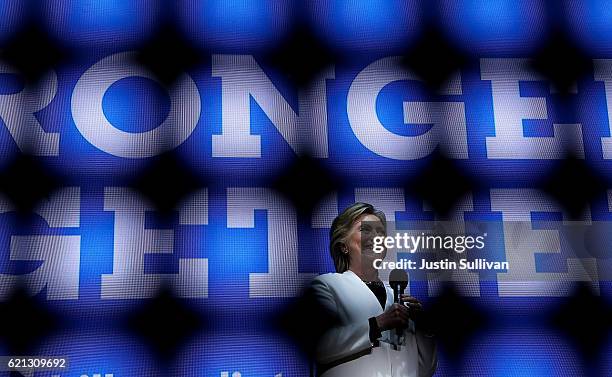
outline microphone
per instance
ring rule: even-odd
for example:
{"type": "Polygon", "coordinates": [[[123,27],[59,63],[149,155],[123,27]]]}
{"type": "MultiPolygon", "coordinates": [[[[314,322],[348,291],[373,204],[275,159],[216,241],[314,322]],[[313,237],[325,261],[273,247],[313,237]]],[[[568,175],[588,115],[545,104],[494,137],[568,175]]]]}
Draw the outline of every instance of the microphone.
{"type": "MultiPolygon", "coordinates": [[[[408,276],[405,270],[401,269],[395,269],[390,272],[389,278],[389,282],[390,286],[393,290],[394,294],[394,303],[401,303],[401,296],[407,286],[408,282],[408,276]]],[[[396,328],[397,343],[399,344],[404,329],[396,328]]],[[[397,345],[395,345],[395,349],[397,349],[397,345]]]]}

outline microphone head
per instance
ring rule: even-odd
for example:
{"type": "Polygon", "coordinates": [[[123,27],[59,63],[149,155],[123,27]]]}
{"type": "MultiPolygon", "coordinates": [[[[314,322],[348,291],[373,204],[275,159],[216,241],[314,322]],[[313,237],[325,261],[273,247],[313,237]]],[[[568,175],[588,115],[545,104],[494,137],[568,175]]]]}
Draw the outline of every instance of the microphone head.
{"type": "Polygon", "coordinates": [[[405,270],[401,269],[396,269],[392,270],[389,276],[389,282],[390,286],[394,289],[397,289],[394,287],[400,288],[398,289],[402,291],[407,287],[408,281],[408,276],[405,270]]]}

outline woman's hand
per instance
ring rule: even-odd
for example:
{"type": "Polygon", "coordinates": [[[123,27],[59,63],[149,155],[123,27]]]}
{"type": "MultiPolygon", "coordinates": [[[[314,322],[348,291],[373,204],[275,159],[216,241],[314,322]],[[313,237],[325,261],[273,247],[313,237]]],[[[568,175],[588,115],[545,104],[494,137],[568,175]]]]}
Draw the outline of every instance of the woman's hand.
{"type": "Polygon", "coordinates": [[[401,300],[409,309],[409,315],[412,320],[415,321],[417,327],[424,329],[429,333],[432,332],[431,328],[431,324],[424,317],[425,312],[422,304],[419,300],[414,297],[405,294],[401,295],[401,300]]]}
{"type": "Polygon", "coordinates": [[[376,317],[376,319],[378,326],[381,331],[384,331],[396,328],[403,328],[407,326],[409,318],[409,314],[408,309],[406,306],[396,303],[394,303],[389,309],[382,314],[376,317]]]}
{"type": "Polygon", "coordinates": [[[406,294],[402,294],[401,297],[401,302],[405,304],[405,305],[409,307],[411,313],[421,312],[423,310],[423,306],[419,300],[412,296],[406,294]]]}
{"type": "Polygon", "coordinates": [[[407,326],[409,318],[416,316],[423,311],[423,306],[419,300],[412,296],[405,294],[401,294],[401,300],[402,304],[395,303],[384,313],[376,317],[377,323],[382,332],[383,331],[395,328],[402,328],[407,326]]]}

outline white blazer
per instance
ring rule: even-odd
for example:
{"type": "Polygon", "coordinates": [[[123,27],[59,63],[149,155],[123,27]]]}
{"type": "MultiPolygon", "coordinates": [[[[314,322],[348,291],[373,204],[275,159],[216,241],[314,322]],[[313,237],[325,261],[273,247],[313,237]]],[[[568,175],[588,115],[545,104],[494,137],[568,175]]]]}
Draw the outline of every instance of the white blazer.
{"type": "MultiPolygon", "coordinates": [[[[383,313],[380,303],[374,294],[356,274],[349,270],[343,273],[331,273],[318,276],[312,281],[312,288],[318,302],[339,320],[339,324],[325,333],[318,343],[316,353],[317,364],[333,365],[344,359],[353,359],[332,367],[320,375],[324,377],[428,377],[433,375],[437,366],[437,355],[435,341],[414,327],[414,323],[410,320],[410,327],[404,331],[402,343],[397,351],[393,347],[397,338],[395,330],[383,331],[379,346],[374,346],[369,340],[369,318],[377,316],[383,313]],[[355,355],[363,355],[356,358],[355,355]]],[[[393,304],[393,291],[386,283],[387,297],[385,311],[393,304]]]]}

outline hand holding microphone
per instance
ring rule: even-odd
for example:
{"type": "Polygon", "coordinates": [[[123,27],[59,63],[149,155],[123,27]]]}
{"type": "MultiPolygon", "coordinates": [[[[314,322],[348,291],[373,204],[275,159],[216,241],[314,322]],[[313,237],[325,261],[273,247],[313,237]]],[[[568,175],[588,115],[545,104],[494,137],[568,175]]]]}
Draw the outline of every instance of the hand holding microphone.
{"type": "Polygon", "coordinates": [[[376,317],[377,323],[381,331],[389,330],[395,328],[399,337],[408,324],[409,319],[422,311],[423,307],[420,301],[414,297],[403,293],[408,283],[407,274],[404,270],[396,269],[391,272],[389,278],[389,283],[394,292],[394,304],[386,311],[382,314],[376,317]]]}
{"type": "Polygon", "coordinates": [[[408,324],[409,316],[408,308],[403,305],[398,303],[394,303],[389,309],[382,314],[376,317],[376,319],[379,329],[382,331],[393,329],[401,329],[405,328],[408,324]]]}
{"type": "Polygon", "coordinates": [[[411,317],[413,317],[413,314],[420,312],[424,309],[420,301],[416,298],[412,296],[405,294],[401,294],[401,295],[400,299],[403,304],[407,306],[410,310],[411,317]]]}
{"type": "Polygon", "coordinates": [[[408,280],[407,274],[404,270],[396,269],[389,274],[389,286],[393,289],[394,297],[394,304],[386,311],[377,317],[377,323],[382,331],[395,328],[400,335],[404,328],[408,325],[409,315],[408,307],[403,304],[402,297],[404,291],[407,286],[408,280]]]}
{"type": "Polygon", "coordinates": [[[408,324],[409,319],[413,319],[424,309],[420,301],[414,297],[406,294],[401,294],[401,303],[395,303],[385,312],[377,317],[377,323],[381,331],[397,328],[405,328],[408,324]]]}

